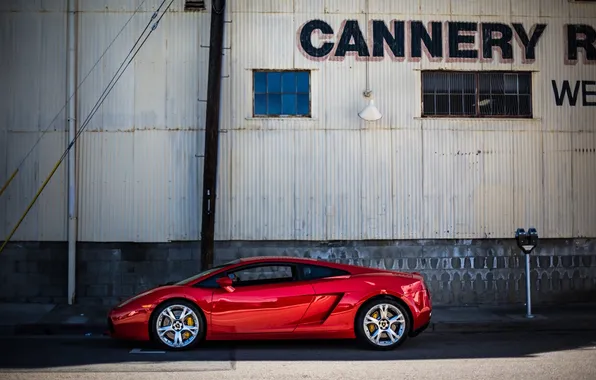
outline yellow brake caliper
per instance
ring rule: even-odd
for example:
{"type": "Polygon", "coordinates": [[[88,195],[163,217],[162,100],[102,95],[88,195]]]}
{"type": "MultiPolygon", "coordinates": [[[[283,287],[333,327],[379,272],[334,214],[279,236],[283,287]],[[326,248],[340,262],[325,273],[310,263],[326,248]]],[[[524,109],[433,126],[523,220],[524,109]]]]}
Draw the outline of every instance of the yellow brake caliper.
{"type": "MultiPolygon", "coordinates": [[[[369,332],[372,334],[375,330],[375,325],[371,323],[368,326],[369,332]]],[[[372,316],[372,318],[377,319],[379,315],[378,312],[375,312],[372,316]]]]}
{"type": "MultiPolygon", "coordinates": [[[[187,326],[194,326],[194,322],[192,318],[193,317],[188,317],[187,320],[187,326]]],[[[186,331],[183,334],[183,338],[184,340],[189,339],[191,335],[190,332],[186,331]]]]}

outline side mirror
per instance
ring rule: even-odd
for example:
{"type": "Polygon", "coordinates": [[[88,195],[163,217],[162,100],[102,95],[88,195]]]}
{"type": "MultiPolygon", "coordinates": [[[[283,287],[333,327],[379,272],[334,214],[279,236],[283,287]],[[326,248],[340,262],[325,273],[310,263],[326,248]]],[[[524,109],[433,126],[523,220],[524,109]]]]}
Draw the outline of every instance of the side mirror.
{"type": "Polygon", "coordinates": [[[234,291],[232,279],[226,276],[225,277],[221,277],[216,280],[217,284],[222,288],[229,292],[233,292],[234,291]]]}

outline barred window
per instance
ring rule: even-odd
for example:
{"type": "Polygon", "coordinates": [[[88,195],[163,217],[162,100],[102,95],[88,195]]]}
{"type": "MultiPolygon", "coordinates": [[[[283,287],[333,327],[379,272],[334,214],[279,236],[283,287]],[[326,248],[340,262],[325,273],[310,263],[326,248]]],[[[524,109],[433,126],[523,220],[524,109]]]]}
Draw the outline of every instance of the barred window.
{"type": "Polygon", "coordinates": [[[185,3],[185,11],[205,11],[206,9],[206,5],[204,0],[186,0],[185,3]]]}
{"type": "Polygon", "coordinates": [[[471,117],[486,118],[495,117],[532,118],[531,79],[531,72],[476,72],[436,71],[423,71],[422,76],[422,95],[423,106],[422,116],[443,117],[471,117]]]}

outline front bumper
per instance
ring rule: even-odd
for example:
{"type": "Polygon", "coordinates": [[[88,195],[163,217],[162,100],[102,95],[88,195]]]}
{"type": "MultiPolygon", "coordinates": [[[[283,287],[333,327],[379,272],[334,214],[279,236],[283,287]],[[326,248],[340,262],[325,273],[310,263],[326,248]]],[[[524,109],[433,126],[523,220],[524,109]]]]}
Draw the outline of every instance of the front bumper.
{"type": "Polygon", "coordinates": [[[114,323],[113,323],[111,318],[109,316],[107,319],[108,333],[111,337],[112,336],[115,334],[115,330],[114,323]]]}
{"type": "Polygon", "coordinates": [[[132,340],[149,340],[149,327],[150,311],[146,309],[142,308],[123,307],[112,309],[109,313],[107,319],[108,332],[110,336],[117,339],[132,340]]]}

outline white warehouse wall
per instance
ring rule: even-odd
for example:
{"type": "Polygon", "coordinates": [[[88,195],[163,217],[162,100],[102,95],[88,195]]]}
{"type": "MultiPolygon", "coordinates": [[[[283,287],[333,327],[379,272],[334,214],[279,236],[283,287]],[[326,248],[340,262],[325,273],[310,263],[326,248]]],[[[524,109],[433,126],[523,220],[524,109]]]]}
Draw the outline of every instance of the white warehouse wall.
{"type": "MultiPolygon", "coordinates": [[[[216,236],[217,240],[287,240],[466,239],[511,237],[517,227],[535,226],[542,237],[595,237],[596,133],[593,122],[595,107],[556,105],[550,81],[594,81],[595,66],[581,63],[565,65],[565,23],[584,23],[596,28],[596,4],[577,4],[562,0],[461,1],[456,0],[370,1],[370,20],[456,21],[522,23],[527,31],[536,23],[548,25],[537,46],[534,63],[523,63],[520,44],[513,42],[513,62],[430,62],[425,56],[419,62],[383,60],[369,62],[370,86],[384,119],[368,125],[356,115],[365,106],[366,63],[349,56],[342,61],[308,59],[299,48],[297,34],[305,22],[318,18],[333,26],[336,36],[344,19],[352,19],[366,25],[365,1],[323,0],[252,1],[228,0],[224,61],[216,236]],[[420,71],[425,69],[518,70],[533,71],[533,120],[499,119],[421,119],[420,71]],[[312,115],[310,119],[252,119],[252,69],[312,69],[312,115]]],[[[200,239],[202,164],[203,143],[208,65],[209,13],[183,13],[183,0],[175,3],[88,127],[77,146],[78,161],[79,241],[157,242],[200,239]]],[[[38,135],[61,108],[66,97],[66,30],[65,1],[29,1],[0,4],[1,49],[0,66],[1,83],[6,83],[1,104],[0,147],[8,164],[0,166],[0,182],[4,183],[38,135]]],[[[63,112],[51,132],[45,136],[0,201],[0,220],[8,234],[66,146],[65,117],[63,112]]],[[[141,1],[81,0],[79,18],[79,81],[84,77],[141,1]]],[[[65,165],[53,180],[12,240],[62,240],[66,239],[65,165]]],[[[148,0],[141,13],[132,21],[80,90],[78,119],[83,121],[160,1],[148,0]]]]}

